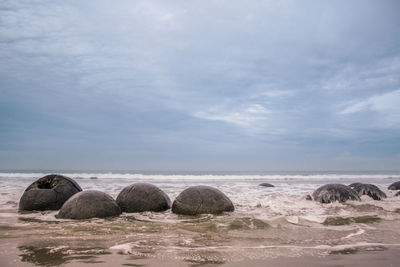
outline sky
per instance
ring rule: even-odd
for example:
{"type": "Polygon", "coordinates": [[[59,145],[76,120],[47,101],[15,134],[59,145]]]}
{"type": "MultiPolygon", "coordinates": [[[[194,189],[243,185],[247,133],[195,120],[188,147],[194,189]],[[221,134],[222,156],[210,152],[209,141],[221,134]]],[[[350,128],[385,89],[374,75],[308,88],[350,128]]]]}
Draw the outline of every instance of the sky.
{"type": "Polygon", "coordinates": [[[400,170],[400,1],[381,0],[377,1],[306,1],[210,0],[179,1],[83,1],[1,0],[0,9],[0,169],[127,170],[277,171],[286,170],[400,170]]]}

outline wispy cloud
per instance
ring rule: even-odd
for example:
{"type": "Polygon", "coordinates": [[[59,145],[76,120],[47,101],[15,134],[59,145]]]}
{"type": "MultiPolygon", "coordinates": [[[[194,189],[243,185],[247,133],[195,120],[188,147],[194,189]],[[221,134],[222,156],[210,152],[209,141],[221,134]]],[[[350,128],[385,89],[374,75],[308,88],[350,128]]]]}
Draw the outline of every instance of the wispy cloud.
{"type": "Polygon", "coordinates": [[[256,97],[260,97],[277,98],[282,98],[291,97],[296,95],[296,92],[293,90],[265,90],[265,91],[261,93],[256,97]]]}
{"type": "Polygon", "coordinates": [[[395,89],[399,85],[400,81],[400,57],[398,56],[388,56],[376,61],[368,62],[366,63],[357,61],[355,62],[346,62],[333,65],[336,69],[331,77],[327,77],[322,82],[322,89],[330,91],[340,91],[357,93],[361,92],[366,93],[373,92],[378,89],[386,91],[395,89]]]}
{"type": "Polygon", "coordinates": [[[200,111],[193,114],[195,117],[203,119],[215,121],[219,121],[231,124],[238,126],[247,130],[253,130],[267,127],[267,115],[271,113],[266,108],[259,104],[252,104],[244,107],[214,107],[209,109],[205,111],[200,111]]]}
{"type": "MultiPolygon", "coordinates": [[[[373,96],[356,102],[349,105],[342,111],[340,113],[344,115],[349,115],[357,113],[366,112],[371,112],[375,113],[378,117],[374,119],[373,123],[380,127],[400,128],[400,90],[396,90],[391,92],[390,92],[373,96]]],[[[369,118],[367,123],[371,123],[371,118],[369,118]]]]}

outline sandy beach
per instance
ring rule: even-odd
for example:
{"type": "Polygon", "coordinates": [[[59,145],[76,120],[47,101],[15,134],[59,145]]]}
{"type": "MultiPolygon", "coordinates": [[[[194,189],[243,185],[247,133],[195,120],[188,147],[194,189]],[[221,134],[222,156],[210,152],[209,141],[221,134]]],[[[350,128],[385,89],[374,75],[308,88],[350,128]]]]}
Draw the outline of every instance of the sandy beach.
{"type": "Polygon", "coordinates": [[[56,218],[58,211],[18,212],[18,203],[25,188],[37,178],[29,173],[17,178],[5,173],[0,179],[0,266],[111,266],[247,266],[394,266],[400,249],[400,198],[395,196],[396,191],[387,189],[388,185],[400,178],[393,174],[349,174],[263,175],[259,176],[239,175],[192,175],[178,176],[174,175],[90,174],[71,174],[84,190],[101,190],[115,198],[124,187],[135,182],[150,182],[163,189],[172,200],[189,185],[207,184],[223,191],[233,202],[236,211],[218,215],[204,214],[195,216],[174,214],[171,210],[155,212],[124,213],[117,217],[76,220],[56,218]],[[349,201],[342,203],[323,204],[313,201],[306,200],[306,196],[325,183],[339,183],[349,184],[359,180],[375,184],[385,192],[388,197],[380,201],[374,200],[368,196],[362,196],[360,201],[349,201]],[[258,184],[267,181],[275,187],[263,187],[258,184]]]}

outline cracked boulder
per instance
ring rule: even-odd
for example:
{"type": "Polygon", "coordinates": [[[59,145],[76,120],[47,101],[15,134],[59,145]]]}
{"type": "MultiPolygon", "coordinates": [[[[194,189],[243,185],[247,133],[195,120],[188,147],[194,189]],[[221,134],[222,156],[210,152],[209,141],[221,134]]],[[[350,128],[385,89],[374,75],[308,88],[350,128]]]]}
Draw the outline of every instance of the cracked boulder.
{"type": "Polygon", "coordinates": [[[29,211],[36,210],[40,211],[45,210],[58,210],[70,197],[79,192],[82,191],[81,187],[77,183],[77,182],[70,178],[62,175],[51,174],[43,177],[39,179],[26,188],[20,200],[19,205],[19,210],[24,211],[29,211]]]}
{"type": "Polygon", "coordinates": [[[98,191],[94,190],[88,190],[76,194],[64,203],[56,217],[66,219],[78,219],[101,218],[108,217],[117,216],[121,214],[120,208],[114,199],[109,195],[103,192],[98,191]]]}
{"type": "Polygon", "coordinates": [[[173,203],[172,207],[172,211],[177,214],[191,215],[202,214],[218,214],[226,211],[230,212],[234,211],[234,207],[230,199],[223,193],[217,189],[209,186],[203,186],[198,186],[190,187],[181,192],[178,196],[173,203]]]}
{"type": "Polygon", "coordinates": [[[382,191],[376,186],[372,184],[368,184],[356,183],[349,186],[354,189],[358,194],[361,198],[362,195],[367,195],[373,199],[376,200],[380,200],[383,198],[387,198],[386,194],[382,191]]]}
{"type": "Polygon", "coordinates": [[[156,186],[151,184],[145,183],[136,183],[131,185],[124,188],[119,194],[116,200],[117,203],[120,207],[123,212],[136,212],[153,211],[158,212],[167,210],[171,208],[171,203],[170,199],[166,193],[156,186]]]}
{"type": "Polygon", "coordinates": [[[322,186],[313,192],[313,199],[316,201],[323,203],[329,203],[337,201],[340,202],[345,202],[348,200],[356,200],[360,201],[361,200],[357,192],[348,186],[340,184],[328,184],[323,186],[322,186]]]}
{"type": "Polygon", "coordinates": [[[399,190],[400,188],[400,181],[396,182],[395,182],[391,184],[388,188],[390,190],[399,190]]]}

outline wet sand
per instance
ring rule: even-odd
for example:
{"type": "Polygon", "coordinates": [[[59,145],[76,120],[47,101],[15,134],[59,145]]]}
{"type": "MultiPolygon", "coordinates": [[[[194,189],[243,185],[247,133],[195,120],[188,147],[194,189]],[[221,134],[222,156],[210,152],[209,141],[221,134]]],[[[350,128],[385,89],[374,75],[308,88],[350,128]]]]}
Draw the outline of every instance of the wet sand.
{"type": "Polygon", "coordinates": [[[132,255],[124,255],[114,251],[109,254],[105,254],[93,255],[95,254],[65,256],[55,252],[51,253],[42,248],[32,252],[30,255],[23,255],[14,240],[3,240],[0,253],[0,266],[4,267],[13,266],[30,266],[34,265],[41,266],[86,266],[90,265],[99,266],[225,266],[229,267],[252,266],[300,266],[298,267],[314,266],[398,266],[398,255],[400,255],[400,247],[394,247],[387,248],[383,247],[371,251],[345,250],[323,256],[293,256],[281,257],[259,260],[249,260],[233,262],[212,262],[211,257],[207,260],[206,258],[195,261],[191,261],[164,259],[145,259],[132,255]]]}
{"type": "MultiPolygon", "coordinates": [[[[258,186],[261,181],[241,179],[226,181],[212,180],[207,183],[220,189],[230,197],[236,207],[235,212],[216,215],[185,216],[174,214],[170,210],[163,212],[123,213],[120,217],[101,219],[75,220],[56,219],[57,211],[29,212],[18,212],[18,203],[23,191],[35,178],[23,180],[7,179],[0,180],[0,256],[0,266],[185,266],[389,266],[396,266],[397,257],[400,253],[400,198],[394,196],[396,192],[385,189],[395,178],[385,179],[380,177],[376,183],[388,196],[386,200],[376,201],[367,196],[362,196],[362,201],[349,201],[345,203],[323,204],[305,199],[306,195],[312,193],[321,183],[326,183],[325,179],[318,181],[306,179],[299,181],[275,181],[275,188],[266,188],[258,186]]],[[[132,183],[130,179],[82,179],[78,181],[85,190],[102,190],[115,198],[123,187],[132,183]]],[[[153,182],[165,191],[172,200],[189,185],[204,183],[191,177],[190,180],[172,181],[163,179],[153,182]]],[[[346,184],[353,182],[352,178],[346,178],[346,184]]],[[[341,180],[333,180],[329,182],[344,182],[341,180]]]]}

